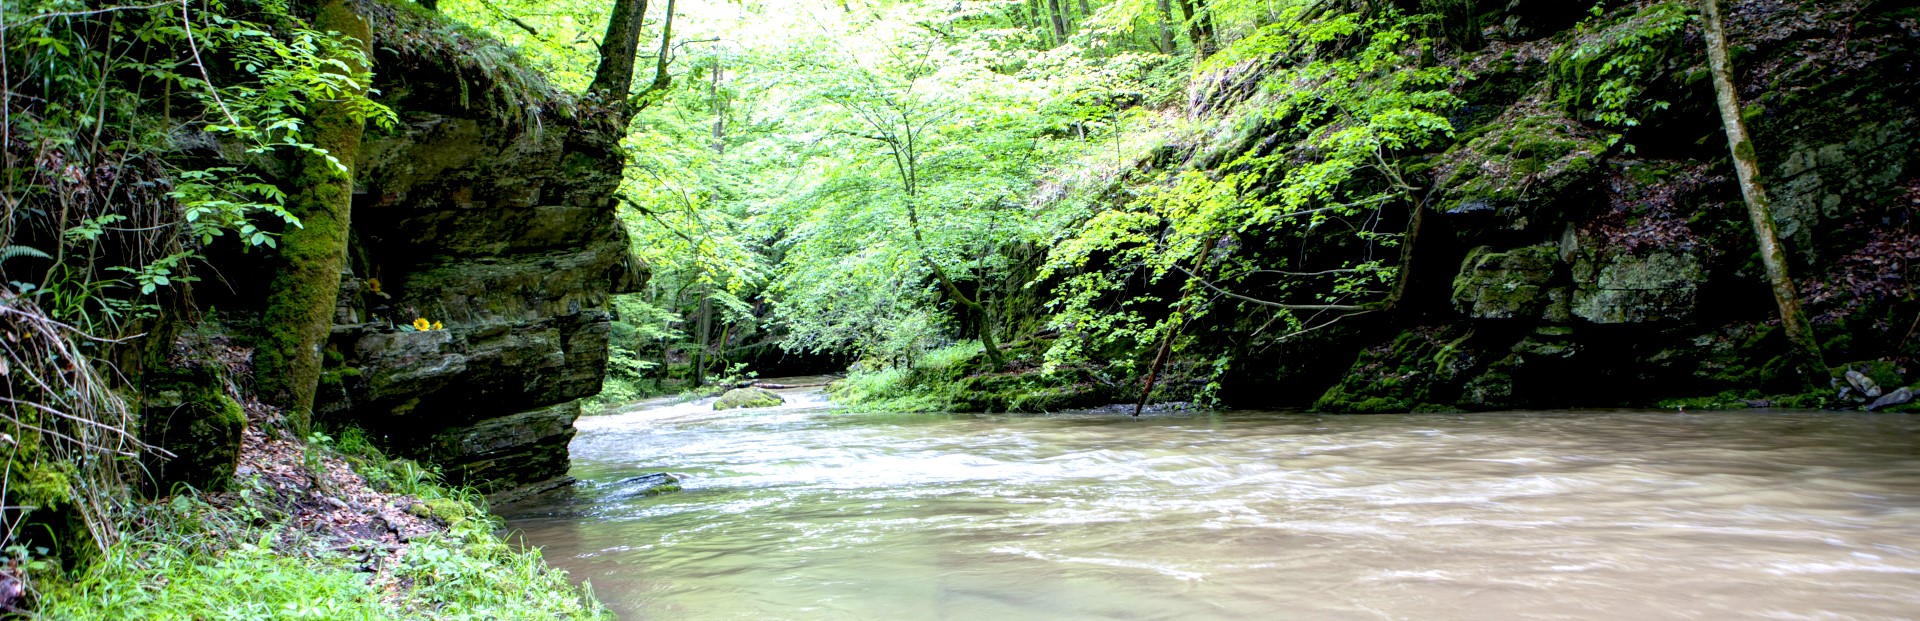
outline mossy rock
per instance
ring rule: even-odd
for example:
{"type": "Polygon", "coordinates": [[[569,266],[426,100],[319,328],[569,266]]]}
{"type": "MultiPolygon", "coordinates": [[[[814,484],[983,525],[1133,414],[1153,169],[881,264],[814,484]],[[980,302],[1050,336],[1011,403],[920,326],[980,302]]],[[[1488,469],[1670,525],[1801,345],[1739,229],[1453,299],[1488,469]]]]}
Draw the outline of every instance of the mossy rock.
{"type": "Polygon", "coordinates": [[[1441,157],[1433,172],[1441,187],[1440,197],[1434,204],[1435,209],[1450,214],[1490,213],[1498,219],[1497,227],[1515,231],[1540,228],[1566,210],[1549,207],[1591,185],[1601,171],[1600,161],[1613,141],[1615,136],[1590,129],[1560,113],[1522,102],[1468,136],[1441,157]]]}
{"type": "Polygon", "coordinates": [[[1634,13],[1615,12],[1597,26],[1578,33],[1572,42],[1556,51],[1549,61],[1549,76],[1554,99],[1568,112],[1581,119],[1624,124],[1646,123],[1651,115],[1665,108],[1652,101],[1669,96],[1659,81],[1681,68],[1680,63],[1691,61],[1684,46],[1685,23],[1692,11],[1687,3],[1671,1],[1641,5],[1634,13]],[[1635,120],[1630,122],[1610,116],[1621,114],[1635,120]]]}
{"type": "Polygon", "coordinates": [[[424,505],[432,517],[449,522],[464,519],[470,515],[469,506],[457,500],[446,498],[436,498],[424,501],[424,505]]]}
{"type": "Polygon", "coordinates": [[[1452,300],[1455,307],[1465,315],[1478,319],[1509,319],[1538,317],[1549,303],[1548,286],[1555,273],[1557,249],[1552,245],[1537,245],[1497,253],[1485,246],[1470,251],[1455,279],[1452,300]]]}
{"type": "Polygon", "coordinates": [[[1642,253],[1609,253],[1603,256],[1580,256],[1572,266],[1575,285],[1572,312],[1579,317],[1598,324],[1639,323],[1684,319],[1692,315],[1697,305],[1697,287],[1707,279],[1704,263],[1695,252],[1674,248],[1662,248],[1642,253]]]}
{"type": "Polygon", "coordinates": [[[759,408],[779,406],[785,403],[785,399],[771,390],[755,387],[731,389],[721,396],[713,405],[715,411],[742,408],[759,408]]]}
{"type": "Polygon", "coordinates": [[[1344,413],[1402,413],[1432,408],[1450,409],[1441,404],[1452,403],[1463,382],[1474,377],[1481,366],[1479,353],[1471,344],[1473,333],[1451,329],[1416,328],[1401,333],[1392,344],[1371,348],[1361,353],[1344,380],[1328,389],[1312,406],[1314,411],[1344,413]]]}
{"type": "Polygon", "coordinates": [[[170,457],[151,452],[146,458],[151,490],[164,494],[180,484],[203,490],[224,489],[230,484],[237,464],[242,436],[248,424],[243,408],[224,390],[224,382],[210,372],[189,372],[156,383],[150,382],[142,405],[143,439],[149,445],[170,453],[170,457]]]}
{"type": "Polygon", "coordinates": [[[1904,368],[1892,362],[1880,360],[1865,360],[1852,362],[1833,367],[1830,372],[1836,382],[1835,386],[1847,386],[1845,374],[1848,370],[1856,371],[1868,377],[1885,392],[1890,392],[1908,384],[1904,378],[1904,368]]]}

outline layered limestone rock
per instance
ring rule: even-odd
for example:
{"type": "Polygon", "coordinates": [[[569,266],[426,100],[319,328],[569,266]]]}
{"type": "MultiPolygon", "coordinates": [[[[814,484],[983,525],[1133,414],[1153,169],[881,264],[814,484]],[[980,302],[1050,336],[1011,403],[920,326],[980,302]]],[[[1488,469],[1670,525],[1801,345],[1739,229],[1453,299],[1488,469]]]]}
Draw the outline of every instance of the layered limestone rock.
{"type": "Polygon", "coordinates": [[[316,417],[362,425],[397,454],[438,463],[453,483],[472,486],[502,499],[566,482],[567,448],[581,399],[599,392],[608,356],[609,295],[636,290],[645,276],[632,261],[624,231],[614,212],[624,159],[617,146],[618,132],[592,122],[593,111],[532,80],[525,74],[475,73],[459,65],[470,58],[419,52],[413,27],[448,27],[406,10],[374,13],[380,43],[378,88],[401,115],[398,129],[363,142],[354,204],[352,273],[345,278],[316,417]]]}

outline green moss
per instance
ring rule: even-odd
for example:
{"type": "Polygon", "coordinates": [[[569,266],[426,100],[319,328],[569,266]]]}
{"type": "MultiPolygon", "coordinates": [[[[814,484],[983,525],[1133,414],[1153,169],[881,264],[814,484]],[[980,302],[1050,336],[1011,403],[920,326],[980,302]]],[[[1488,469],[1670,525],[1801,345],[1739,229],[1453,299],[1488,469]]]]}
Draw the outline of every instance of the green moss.
{"type": "Polygon", "coordinates": [[[1596,120],[1614,127],[1628,127],[1642,123],[1650,113],[1667,107],[1664,103],[1647,99],[1648,93],[1656,91],[1656,81],[1664,77],[1670,59],[1683,52],[1684,28],[1691,11],[1688,4],[1670,1],[1643,5],[1635,12],[1610,15],[1597,24],[1584,27],[1570,44],[1557,50],[1549,60],[1549,80],[1555,100],[1568,112],[1581,119],[1596,120]]]}
{"type": "Polygon", "coordinates": [[[344,386],[348,380],[360,378],[364,374],[356,367],[343,367],[325,371],[320,375],[319,385],[324,387],[337,388],[344,386]]]}
{"type": "Polygon", "coordinates": [[[1455,307],[1470,317],[1485,319],[1529,318],[1540,315],[1548,301],[1547,286],[1554,277],[1558,251],[1551,243],[1494,253],[1489,246],[1478,247],[1468,253],[1454,282],[1452,300],[1455,307]]]}
{"type": "Polygon", "coordinates": [[[1554,111],[1518,105],[1498,119],[1472,131],[1441,157],[1433,175],[1441,181],[1442,193],[1434,205],[1439,211],[1453,213],[1492,211],[1506,219],[1508,228],[1524,229],[1532,222],[1540,203],[1555,199],[1590,182],[1599,168],[1598,161],[1608,150],[1614,136],[1593,131],[1554,111]]]}
{"type": "Polygon", "coordinates": [[[759,408],[779,406],[785,403],[785,399],[770,390],[756,387],[734,389],[728,391],[712,404],[715,411],[742,408],[759,408]]]}
{"type": "Polygon", "coordinates": [[[449,522],[465,519],[471,515],[471,508],[462,502],[449,498],[432,498],[422,502],[429,516],[449,522]]]}
{"type": "Polygon", "coordinates": [[[1465,330],[1419,328],[1403,332],[1389,345],[1372,348],[1362,352],[1344,379],[1324,392],[1312,407],[1314,411],[1344,413],[1405,413],[1421,407],[1454,402],[1455,393],[1479,366],[1478,353],[1472,345],[1473,333],[1465,330]]]}

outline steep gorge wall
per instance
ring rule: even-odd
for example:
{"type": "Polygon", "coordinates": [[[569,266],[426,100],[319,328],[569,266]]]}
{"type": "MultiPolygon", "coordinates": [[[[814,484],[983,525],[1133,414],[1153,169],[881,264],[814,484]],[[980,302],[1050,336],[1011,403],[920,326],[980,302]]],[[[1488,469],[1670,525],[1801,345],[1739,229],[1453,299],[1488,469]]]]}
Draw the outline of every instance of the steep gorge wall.
{"type": "Polygon", "coordinates": [[[443,36],[452,26],[407,7],[367,1],[361,7],[373,19],[376,35],[376,88],[401,117],[397,131],[370,136],[361,148],[353,211],[352,273],[345,277],[316,414],[317,421],[360,424],[397,454],[441,465],[452,483],[469,485],[501,499],[564,483],[578,399],[598,394],[608,358],[609,295],[638,289],[646,275],[632,261],[625,232],[615,215],[615,197],[625,159],[617,144],[621,132],[596,121],[595,112],[518,66],[493,43],[443,36]],[[441,328],[416,331],[406,327],[418,318],[441,328]]]}
{"type": "MultiPolygon", "coordinates": [[[[1396,315],[1262,354],[1244,350],[1238,396],[1247,401],[1302,405],[1344,412],[1636,405],[1687,397],[1698,406],[1727,407],[1766,404],[1763,395],[1795,392],[1782,355],[1786,353],[1714,110],[1697,23],[1630,44],[1654,51],[1642,56],[1640,126],[1623,129],[1595,121],[1591,99],[1599,63],[1627,56],[1607,46],[1642,35],[1650,15],[1692,8],[1682,3],[1638,2],[1619,5],[1583,29],[1500,37],[1461,60],[1476,69],[1476,80],[1457,89],[1468,101],[1457,143],[1432,159],[1433,188],[1408,274],[1410,296],[1396,315]],[[1288,364],[1283,358],[1304,355],[1355,361],[1339,375],[1288,364]],[[1261,384],[1299,387],[1296,393],[1260,394],[1261,384]],[[1601,55],[1573,53],[1583,45],[1601,55]]],[[[1728,3],[1742,95],[1775,201],[1774,212],[1831,364],[1856,363],[1890,388],[1911,382],[1903,370],[1918,352],[1907,331],[1915,316],[1907,264],[1915,258],[1920,169],[1912,154],[1920,144],[1920,31],[1915,10],[1893,2],[1792,2],[1752,0],[1728,3]]],[[[1837,405],[1810,400],[1773,405],[1837,405]]]]}

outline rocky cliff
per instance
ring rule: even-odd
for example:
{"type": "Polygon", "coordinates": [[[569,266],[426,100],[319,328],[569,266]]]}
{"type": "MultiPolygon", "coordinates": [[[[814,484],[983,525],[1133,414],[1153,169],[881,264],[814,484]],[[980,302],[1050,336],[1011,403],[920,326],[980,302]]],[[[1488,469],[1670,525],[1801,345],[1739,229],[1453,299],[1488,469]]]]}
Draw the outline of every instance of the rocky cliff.
{"type": "MultiPolygon", "coordinates": [[[[1213,243],[1195,265],[1240,266],[1229,288],[1249,298],[1302,302],[1358,299],[1340,321],[1307,312],[1284,321],[1270,307],[1218,297],[1202,316],[1186,323],[1153,398],[1168,401],[1215,398],[1230,406],[1360,413],[1563,407],[1861,407],[1873,400],[1843,381],[1848,368],[1870,377],[1887,392],[1920,380],[1912,267],[1920,254],[1920,15],[1920,9],[1895,1],[1726,0],[1736,82],[1800,291],[1834,372],[1834,390],[1808,394],[1792,370],[1718,114],[1695,3],[1652,0],[1601,3],[1406,1],[1365,5],[1399,8],[1415,43],[1396,50],[1392,67],[1430,67],[1453,78],[1412,87],[1381,68],[1307,75],[1292,68],[1362,52],[1365,35],[1335,34],[1316,46],[1281,45],[1250,35],[1200,68],[1180,114],[1203,128],[1175,138],[1093,193],[1098,208],[1124,210],[1181,174],[1248,179],[1243,197],[1272,203],[1289,176],[1308,171],[1344,128],[1376,120],[1327,121],[1353,92],[1389,96],[1430,88],[1456,99],[1437,144],[1384,146],[1339,187],[1406,187],[1408,199],[1307,225],[1306,219],[1245,223],[1213,243]],[[1369,262],[1395,269],[1391,284],[1333,296],[1321,276],[1369,262]]],[[[1120,339],[1097,357],[1135,362],[1117,373],[1097,365],[1060,372],[955,370],[954,379],[916,370],[917,386],[953,388],[960,409],[1049,409],[1133,399],[1159,345],[1120,339]]],[[[1048,287],[1067,286],[1058,277],[1006,302],[1008,323],[1044,323],[1048,287]]],[[[1102,300],[1174,298],[1175,287],[1130,277],[1102,300]]],[[[1022,329],[1036,335],[1016,357],[1037,362],[1050,333],[1022,329]]],[[[1085,271],[1128,269],[1096,254],[1085,271]]]]}
{"type": "MultiPolygon", "coordinates": [[[[1297,342],[1242,349],[1237,396],[1246,402],[1292,404],[1345,412],[1674,404],[1703,406],[1824,405],[1814,400],[1770,404],[1763,395],[1795,392],[1782,355],[1786,353],[1713,104],[1700,28],[1686,2],[1607,3],[1605,14],[1586,20],[1577,9],[1519,1],[1483,17],[1485,46],[1458,54],[1474,77],[1452,89],[1466,100],[1451,147],[1429,156],[1431,184],[1406,265],[1407,296],[1398,312],[1297,342]],[[1601,88],[1625,88],[1638,95],[1630,123],[1610,122],[1594,103],[1601,88]],[[1288,361],[1301,355],[1354,362],[1310,367],[1288,361]]],[[[1831,364],[1877,369],[1882,383],[1907,384],[1904,369],[1915,357],[1909,263],[1920,257],[1913,217],[1920,201],[1915,149],[1920,146],[1920,13],[1899,3],[1750,0],[1727,3],[1742,99],[1774,198],[1774,213],[1831,364]]]]}
{"type": "Polygon", "coordinates": [[[410,7],[368,2],[361,6],[375,23],[377,82],[383,101],[401,113],[399,128],[362,143],[353,211],[352,271],[345,279],[315,419],[361,425],[399,454],[440,464],[450,480],[504,498],[564,483],[578,399],[599,393],[607,359],[610,294],[631,291],[644,282],[644,274],[631,261],[625,232],[615,215],[615,198],[624,162],[617,132],[596,122],[594,110],[548,85],[483,36],[467,33],[410,7]]]}

